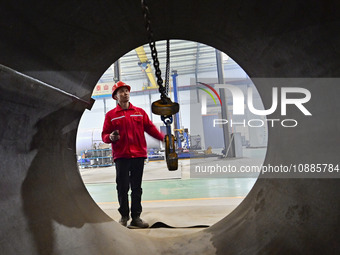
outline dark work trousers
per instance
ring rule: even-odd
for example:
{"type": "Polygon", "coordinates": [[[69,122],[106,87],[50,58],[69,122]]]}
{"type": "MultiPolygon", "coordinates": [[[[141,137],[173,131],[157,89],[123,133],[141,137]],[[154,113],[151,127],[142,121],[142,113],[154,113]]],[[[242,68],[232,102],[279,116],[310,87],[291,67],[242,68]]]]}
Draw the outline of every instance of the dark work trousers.
{"type": "Polygon", "coordinates": [[[118,199],[120,206],[118,210],[122,216],[129,216],[129,200],[128,196],[129,188],[131,188],[131,217],[134,218],[139,217],[142,211],[141,200],[142,194],[142,190],[141,186],[144,166],[144,158],[130,158],[128,159],[122,158],[115,160],[116,174],[116,179],[118,199]]]}

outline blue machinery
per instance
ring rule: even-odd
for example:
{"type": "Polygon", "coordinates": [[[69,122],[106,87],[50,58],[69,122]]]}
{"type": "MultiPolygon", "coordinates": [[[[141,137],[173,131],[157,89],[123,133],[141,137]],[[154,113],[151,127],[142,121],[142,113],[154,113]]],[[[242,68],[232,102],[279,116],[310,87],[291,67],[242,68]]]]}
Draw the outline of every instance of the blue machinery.
{"type": "MultiPolygon", "coordinates": [[[[178,103],[178,98],[177,81],[177,77],[178,75],[176,70],[174,70],[172,75],[173,84],[174,102],[177,103],[178,103]]],[[[179,113],[176,113],[175,116],[175,120],[174,124],[175,126],[175,130],[179,130],[180,128],[180,126],[179,113]]],[[[181,140],[179,136],[179,131],[175,131],[177,145],[179,149],[182,148],[181,140]]]]}

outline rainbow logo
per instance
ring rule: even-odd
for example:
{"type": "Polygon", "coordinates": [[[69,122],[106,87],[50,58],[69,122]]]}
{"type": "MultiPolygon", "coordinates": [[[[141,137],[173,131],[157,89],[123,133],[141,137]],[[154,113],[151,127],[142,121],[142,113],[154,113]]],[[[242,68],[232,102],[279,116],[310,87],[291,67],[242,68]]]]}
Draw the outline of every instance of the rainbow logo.
{"type": "MultiPolygon", "coordinates": [[[[210,89],[217,97],[218,98],[221,105],[222,107],[222,102],[220,97],[216,90],[211,86],[207,84],[200,82],[196,82],[210,89]]],[[[204,88],[198,87],[200,89],[204,91],[208,94],[209,94],[211,98],[212,98],[215,104],[216,105],[217,105],[216,101],[214,97],[211,92],[204,88]]]]}

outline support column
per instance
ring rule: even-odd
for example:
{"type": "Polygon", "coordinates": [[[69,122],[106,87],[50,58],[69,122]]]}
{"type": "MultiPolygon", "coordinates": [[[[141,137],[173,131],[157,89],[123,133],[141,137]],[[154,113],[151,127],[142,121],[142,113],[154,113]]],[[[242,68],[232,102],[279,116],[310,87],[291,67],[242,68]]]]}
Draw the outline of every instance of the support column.
{"type": "Polygon", "coordinates": [[[104,110],[104,117],[106,114],[106,98],[103,98],[104,110]]]}
{"type": "MultiPolygon", "coordinates": [[[[223,155],[227,157],[235,157],[234,149],[232,145],[230,137],[229,126],[227,125],[222,125],[223,130],[224,142],[224,150],[223,155]]],[[[224,75],[222,59],[221,53],[220,51],[216,49],[216,62],[217,66],[218,82],[220,84],[224,84],[224,75]]],[[[222,119],[228,120],[228,124],[229,123],[228,116],[227,117],[228,109],[228,105],[226,100],[225,89],[220,88],[219,91],[222,103],[221,108],[222,119]]]]}
{"type": "MultiPolygon", "coordinates": [[[[113,79],[116,84],[119,80],[120,82],[120,72],[121,74],[120,70],[121,72],[120,67],[120,63],[119,58],[114,64],[114,68],[113,66],[114,72],[114,77],[113,79]]],[[[118,103],[116,100],[116,105],[117,107],[118,103]]]]}

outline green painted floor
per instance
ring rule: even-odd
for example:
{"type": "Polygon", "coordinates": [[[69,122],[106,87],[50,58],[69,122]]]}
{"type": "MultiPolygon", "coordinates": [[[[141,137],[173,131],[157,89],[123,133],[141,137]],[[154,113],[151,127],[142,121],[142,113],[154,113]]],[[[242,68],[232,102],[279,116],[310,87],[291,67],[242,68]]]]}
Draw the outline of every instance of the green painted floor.
{"type": "MultiPolygon", "coordinates": [[[[233,197],[241,197],[246,196],[257,180],[256,178],[219,178],[217,179],[177,179],[165,180],[143,181],[143,201],[180,199],[199,198],[233,197]]],[[[97,203],[110,202],[117,202],[116,185],[115,183],[99,183],[97,184],[86,184],[86,187],[93,198],[97,203]]]]}

